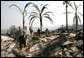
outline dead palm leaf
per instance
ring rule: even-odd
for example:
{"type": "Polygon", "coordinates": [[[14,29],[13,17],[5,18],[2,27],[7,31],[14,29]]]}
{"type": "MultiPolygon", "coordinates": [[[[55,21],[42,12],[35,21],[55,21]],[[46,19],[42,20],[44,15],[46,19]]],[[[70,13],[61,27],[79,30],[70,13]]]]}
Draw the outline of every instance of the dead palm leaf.
{"type": "Polygon", "coordinates": [[[32,16],[34,17],[31,17],[29,24],[29,26],[31,22],[35,17],[36,19],[36,16],[32,16]]]}
{"type": "Polygon", "coordinates": [[[31,4],[34,4],[31,2],[30,2],[26,4],[24,8],[25,9],[27,9],[25,8],[31,4]]]}
{"type": "Polygon", "coordinates": [[[29,22],[31,23],[31,28],[33,24],[33,23],[36,18],[35,18],[31,21],[33,22],[29,22]]]}
{"type": "Polygon", "coordinates": [[[74,9],[71,3],[70,2],[69,0],[67,4],[74,10],[74,9]]]}
{"type": "Polygon", "coordinates": [[[34,6],[38,11],[40,14],[40,10],[36,4],[33,4],[33,8],[34,6]]]}
{"type": "Polygon", "coordinates": [[[43,15],[50,13],[54,16],[54,14],[52,12],[48,11],[49,12],[45,12],[43,15]]]}
{"type": "Polygon", "coordinates": [[[75,10],[76,9],[77,11],[77,7],[74,1],[75,10]]]}
{"type": "Polygon", "coordinates": [[[48,16],[43,16],[49,19],[52,24],[53,24],[53,20],[48,16]]]}
{"type": "Polygon", "coordinates": [[[19,13],[23,13],[23,12],[17,5],[13,4],[8,7],[10,8],[14,6],[17,8],[19,8],[17,9],[21,12],[19,13]]]}
{"type": "Polygon", "coordinates": [[[80,4],[76,7],[78,8],[78,7],[83,5],[80,4]]]}
{"type": "Polygon", "coordinates": [[[32,12],[28,18],[29,21],[29,18],[33,16],[37,16],[38,18],[38,13],[34,12],[32,12]]]}
{"type": "Polygon", "coordinates": [[[78,13],[83,17],[83,16],[79,11],[78,13]]]}
{"type": "Polygon", "coordinates": [[[45,6],[49,5],[47,4],[43,6],[41,10],[41,13],[46,9],[48,8],[45,6]]]}
{"type": "Polygon", "coordinates": [[[50,17],[49,14],[46,13],[42,16],[46,16],[50,17]]]}
{"type": "Polygon", "coordinates": [[[39,14],[36,12],[31,12],[30,15],[34,14],[37,15],[39,14]]]}

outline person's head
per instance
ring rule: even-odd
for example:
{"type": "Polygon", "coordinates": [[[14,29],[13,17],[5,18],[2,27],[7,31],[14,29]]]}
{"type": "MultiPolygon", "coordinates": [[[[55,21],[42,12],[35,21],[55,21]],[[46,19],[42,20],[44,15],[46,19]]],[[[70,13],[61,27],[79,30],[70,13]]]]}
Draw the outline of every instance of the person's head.
{"type": "Polygon", "coordinates": [[[24,28],[25,29],[27,29],[26,25],[24,28]]]}
{"type": "Polygon", "coordinates": [[[32,28],[31,26],[30,29],[32,28]]]}
{"type": "Polygon", "coordinates": [[[22,27],[20,26],[17,28],[20,30],[22,30],[22,27]]]}
{"type": "Polygon", "coordinates": [[[31,30],[32,30],[32,27],[28,28],[31,30]]]}

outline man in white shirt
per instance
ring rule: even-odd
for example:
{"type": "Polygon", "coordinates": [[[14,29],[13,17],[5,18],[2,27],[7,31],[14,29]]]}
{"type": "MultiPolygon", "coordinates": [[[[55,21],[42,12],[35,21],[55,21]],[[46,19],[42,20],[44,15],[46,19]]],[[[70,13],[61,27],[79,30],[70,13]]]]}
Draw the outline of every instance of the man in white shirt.
{"type": "Polygon", "coordinates": [[[25,36],[26,45],[27,47],[30,37],[30,31],[28,31],[26,26],[25,25],[24,30],[25,35],[24,38],[25,36]]]}
{"type": "Polygon", "coordinates": [[[30,31],[28,31],[26,25],[24,31],[26,35],[30,35],[30,31]]]}

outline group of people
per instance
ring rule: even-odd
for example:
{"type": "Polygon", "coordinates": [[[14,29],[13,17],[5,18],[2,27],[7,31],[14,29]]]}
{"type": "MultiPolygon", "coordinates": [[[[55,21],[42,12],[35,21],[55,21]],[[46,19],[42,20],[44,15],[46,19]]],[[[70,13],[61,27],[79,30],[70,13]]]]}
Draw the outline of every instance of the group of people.
{"type": "MultiPolygon", "coordinates": [[[[17,48],[18,46],[21,50],[23,46],[24,47],[27,47],[30,40],[32,40],[32,38],[34,34],[32,27],[28,28],[30,29],[28,31],[26,26],[25,25],[24,30],[20,25],[18,28],[18,31],[16,32],[17,36],[16,36],[17,48]]],[[[38,27],[37,33],[38,31],[38,35],[40,38],[41,31],[38,27]]]]}
{"type": "Polygon", "coordinates": [[[24,47],[28,46],[28,43],[31,36],[32,38],[33,34],[33,30],[31,26],[28,31],[26,26],[25,25],[24,29],[20,26],[18,27],[17,36],[17,44],[20,49],[22,49],[22,47],[24,47]]]}

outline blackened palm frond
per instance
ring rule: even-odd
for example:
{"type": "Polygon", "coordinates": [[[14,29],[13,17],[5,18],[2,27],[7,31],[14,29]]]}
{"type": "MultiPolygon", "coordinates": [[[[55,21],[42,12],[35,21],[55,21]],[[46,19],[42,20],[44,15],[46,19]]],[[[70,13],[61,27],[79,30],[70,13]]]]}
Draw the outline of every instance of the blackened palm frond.
{"type": "Polygon", "coordinates": [[[24,8],[24,9],[31,4],[32,4],[34,3],[30,2],[26,4],[24,8]]]}
{"type": "Polygon", "coordinates": [[[23,14],[23,12],[21,13],[21,11],[16,9],[15,10],[22,14],[23,14]]]}
{"type": "Polygon", "coordinates": [[[53,20],[49,17],[48,16],[44,16],[44,17],[49,19],[52,24],[53,24],[53,20]]]}
{"type": "Polygon", "coordinates": [[[34,15],[35,14],[31,15],[27,18],[29,19],[31,17],[36,16],[34,15]]]}
{"type": "Polygon", "coordinates": [[[54,16],[55,15],[51,12],[50,11],[46,12],[42,15],[49,13],[50,13],[54,16]]]}
{"type": "Polygon", "coordinates": [[[83,5],[80,4],[76,7],[78,8],[78,7],[83,5]]]}
{"type": "Polygon", "coordinates": [[[31,28],[33,24],[33,23],[36,18],[36,17],[32,20],[33,21],[29,23],[31,23],[31,28]]]}
{"type": "Polygon", "coordinates": [[[36,12],[31,12],[30,15],[34,14],[38,15],[38,13],[36,12]]]}
{"type": "Polygon", "coordinates": [[[78,13],[82,16],[83,16],[79,11],[78,13]]]}
{"type": "Polygon", "coordinates": [[[69,6],[74,10],[75,10],[73,6],[72,7],[71,3],[68,3],[69,6]]]}
{"type": "Polygon", "coordinates": [[[22,10],[19,8],[20,7],[14,4],[10,5],[9,8],[11,8],[13,6],[17,7],[20,11],[22,14],[22,10]]]}
{"type": "Polygon", "coordinates": [[[44,9],[48,9],[47,8],[46,6],[49,4],[47,4],[43,6],[41,10],[41,14],[44,10],[44,9]]]}
{"type": "Polygon", "coordinates": [[[46,16],[50,17],[49,14],[45,13],[44,15],[41,16],[46,16]]]}
{"type": "Polygon", "coordinates": [[[81,24],[81,20],[79,16],[77,15],[79,21],[81,24]]]}
{"type": "Polygon", "coordinates": [[[38,11],[40,14],[40,10],[36,4],[33,4],[33,8],[34,6],[38,11]]]}
{"type": "Polygon", "coordinates": [[[34,15],[30,15],[28,18],[29,21],[29,17],[30,18],[38,15],[32,14],[34,15]]]}
{"type": "Polygon", "coordinates": [[[36,12],[31,12],[29,18],[28,16],[28,21],[30,17],[33,16],[38,16],[38,13],[36,12]]]}
{"type": "Polygon", "coordinates": [[[77,7],[74,1],[75,10],[76,8],[77,10],[77,7]]]}
{"type": "Polygon", "coordinates": [[[35,16],[31,17],[31,18],[29,22],[29,26],[32,20],[33,19],[37,17],[35,16]]]}

